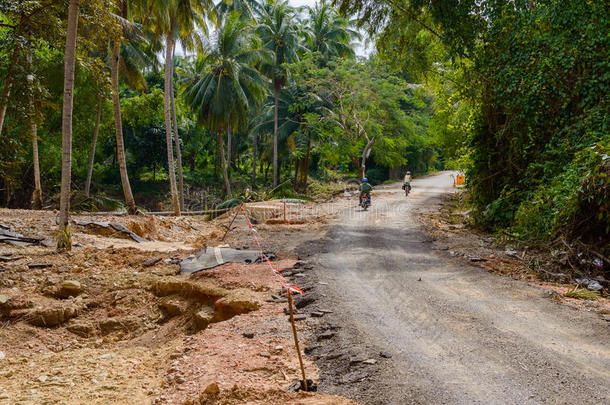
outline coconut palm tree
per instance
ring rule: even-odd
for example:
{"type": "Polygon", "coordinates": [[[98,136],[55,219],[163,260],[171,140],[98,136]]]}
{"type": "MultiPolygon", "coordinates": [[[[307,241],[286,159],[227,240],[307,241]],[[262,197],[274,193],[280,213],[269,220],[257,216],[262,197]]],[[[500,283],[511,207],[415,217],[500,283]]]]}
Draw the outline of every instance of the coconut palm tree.
{"type": "MultiPolygon", "coordinates": [[[[172,85],[171,100],[171,109],[173,124],[175,148],[176,152],[176,160],[178,171],[178,186],[179,202],[181,211],[184,211],[185,207],[184,202],[184,182],[182,162],[182,157],[180,137],[178,128],[175,98],[175,90],[172,85]]],[[[175,80],[177,78],[176,69],[180,65],[181,59],[175,59],[175,47],[174,45],[174,56],[173,76],[175,80]]]]}
{"type": "MultiPolygon", "coordinates": [[[[311,123],[307,121],[307,115],[321,114],[323,108],[328,105],[324,100],[304,87],[299,87],[293,82],[289,82],[281,91],[279,95],[278,122],[278,138],[286,149],[281,152],[291,154],[295,160],[295,171],[294,190],[304,192],[307,187],[308,172],[312,143],[315,139],[315,132],[310,129],[311,123]]],[[[257,117],[255,126],[251,132],[254,137],[264,133],[269,133],[274,125],[275,117],[274,105],[269,104],[263,112],[257,117]]]]}
{"type": "Polygon", "coordinates": [[[355,56],[354,48],[351,42],[355,39],[360,39],[361,37],[358,31],[352,29],[353,24],[349,21],[341,16],[327,2],[323,1],[312,7],[308,7],[309,18],[308,19],[308,29],[306,35],[307,48],[312,51],[320,53],[326,62],[334,57],[348,57],[350,58],[355,56]]]}
{"type": "Polygon", "coordinates": [[[103,93],[98,96],[98,101],[96,117],[93,134],[89,158],[87,175],[85,184],[84,195],[88,198],[90,194],[90,188],[92,177],[95,154],[100,125],[102,109],[104,98],[103,93]]]}
{"type": "Polygon", "coordinates": [[[71,249],[71,236],[69,225],[70,191],[71,177],[72,131],[73,92],[74,88],[75,59],[78,22],[80,4],[80,0],[69,0],[68,19],[65,48],[64,90],[62,116],[62,164],[61,179],[59,220],[58,249],[71,249]]]}
{"type": "Polygon", "coordinates": [[[266,66],[266,73],[271,78],[274,95],[275,112],[273,138],[273,185],[277,186],[279,181],[278,152],[278,115],[279,93],[286,82],[287,72],[284,64],[295,62],[298,58],[297,53],[301,46],[299,42],[299,32],[297,28],[295,10],[285,1],[276,2],[268,2],[263,5],[256,31],[263,41],[264,48],[272,52],[274,56],[272,62],[266,66]]]}
{"type": "MultiPolygon", "coordinates": [[[[114,43],[111,48],[103,45],[89,56],[107,59],[110,64],[111,79],[114,69],[118,70],[118,78],[134,90],[146,90],[147,86],[142,71],[146,66],[155,65],[157,60],[155,54],[137,26],[116,14],[115,18],[119,19],[122,29],[123,41],[120,42],[120,50],[118,61],[113,57],[114,43]],[[117,65],[112,64],[115,60],[117,65]]],[[[105,80],[100,80],[98,84],[99,91],[96,118],[90,151],[87,175],[84,192],[85,196],[89,197],[96,148],[100,125],[102,110],[107,91],[105,80]]],[[[123,145],[123,127],[117,128],[117,122],[122,122],[121,115],[120,100],[113,98],[113,111],[115,119],[115,136],[117,140],[117,145],[123,145]]],[[[123,183],[124,195],[132,196],[125,163],[118,166],[121,173],[121,179],[126,178],[127,182],[123,183]]],[[[111,81],[113,94],[119,94],[119,80],[111,81]]],[[[117,147],[120,162],[125,162],[125,150],[117,147]]],[[[127,204],[129,213],[135,213],[135,200],[132,205],[127,204]]]]}
{"type": "Polygon", "coordinates": [[[221,0],[216,4],[216,8],[218,15],[225,16],[229,13],[234,12],[238,12],[242,18],[249,19],[254,19],[256,15],[260,13],[261,9],[261,4],[256,0],[221,0]]]}
{"type": "Polygon", "coordinates": [[[31,133],[34,177],[34,189],[32,195],[32,209],[42,209],[43,202],[38,148],[38,143],[37,126],[35,114],[34,87],[34,72],[32,62],[32,58],[33,50],[31,41],[30,39],[28,46],[26,57],[28,73],[28,93],[30,110],[29,113],[29,117],[31,133]]]}
{"type": "Polygon", "coordinates": [[[164,113],[166,132],[166,138],[168,158],[168,167],[174,214],[179,216],[181,212],[176,181],[172,140],[172,116],[173,66],[174,44],[178,39],[186,50],[192,50],[202,43],[198,31],[206,32],[207,28],[205,21],[206,17],[215,22],[215,8],[212,0],[142,0],[139,4],[142,9],[144,18],[143,23],[158,36],[165,38],[165,51],[164,94],[165,98],[164,113]]]}
{"type": "Polygon", "coordinates": [[[116,17],[119,21],[119,25],[121,30],[121,38],[115,40],[112,45],[111,62],[111,71],[112,95],[114,116],[117,157],[124,196],[127,208],[129,214],[137,214],[137,209],[131,188],[127,170],[121,114],[119,91],[119,73],[121,70],[129,76],[136,77],[135,81],[141,76],[136,64],[135,74],[133,67],[135,61],[128,59],[124,59],[121,63],[121,54],[124,48],[121,39],[126,37],[132,46],[135,41],[142,38],[136,26],[127,20],[128,14],[128,4],[127,0],[118,0],[117,5],[119,13],[116,17]]]}
{"type": "Polygon", "coordinates": [[[255,34],[249,21],[240,18],[239,13],[229,13],[218,28],[214,39],[206,44],[203,55],[196,62],[194,75],[188,79],[185,95],[200,123],[204,124],[210,131],[217,134],[226,193],[230,197],[231,191],[223,142],[223,132],[234,131],[247,124],[248,112],[263,101],[266,96],[267,79],[254,67],[262,63],[268,63],[271,59],[269,53],[260,47],[260,41],[255,34]]]}

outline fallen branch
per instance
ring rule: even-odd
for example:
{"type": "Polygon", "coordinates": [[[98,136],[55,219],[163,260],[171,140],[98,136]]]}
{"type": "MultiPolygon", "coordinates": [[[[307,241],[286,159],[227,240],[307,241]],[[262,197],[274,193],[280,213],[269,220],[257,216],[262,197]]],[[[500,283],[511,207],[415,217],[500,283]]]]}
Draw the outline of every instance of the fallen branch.
{"type": "Polygon", "coordinates": [[[540,272],[557,279],[560,280],[569,279],[570,277],[569,275],[562,273],[556,273],[545,270],[541,268],[534,270],[540,272]]]}
{"type": "MultiPolygon", "coordinates": [[[[221,214],[230,211],[233,207],[229,208],[214,210],[190,211],[185,212],[181,212],[182,216],[205,215],[212,214],[221,214]]],[[[148,215],[169,216],[173,216],[175,212],[171,211],[164,211],[160,212],[146,212],[142,215],[148,215]]]]}
{"type": "Polygon", "coordinates": [[[511,233],[505,230],[503,230],[502,233],[505,234],[505,235],[515,239],[519,238],[518,237],[518,235],[511,233]]]}

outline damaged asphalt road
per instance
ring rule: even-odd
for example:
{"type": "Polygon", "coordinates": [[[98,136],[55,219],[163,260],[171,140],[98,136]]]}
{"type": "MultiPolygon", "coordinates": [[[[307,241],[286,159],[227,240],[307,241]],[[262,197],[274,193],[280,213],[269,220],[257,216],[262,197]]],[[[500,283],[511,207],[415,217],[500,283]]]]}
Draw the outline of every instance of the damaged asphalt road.
{"type": "Polygon", "coordinates": [[[301,254],[315,265],[311,275],[316,281],[317,307],[331,308],[316,334],[326,336],[307,350],[321,368],[319,391],[346,396],[366,404],[465,404],[610,403],[610,326],[596,314],[576,310],[553,302],[543,290],[457,261],[439,249],[421,230],[416,220],[418,213],[434,207],[442,194],[453,191],[448,172],[414,181],[413,192],[406,199],[398,184],[377,188],[373,195],[373,205],[367,213],[355,207],[345,211],[330,229],[326,239],[304,244],[301,254]],[[320,255],[320,246],[327,251],[320,255]]]}

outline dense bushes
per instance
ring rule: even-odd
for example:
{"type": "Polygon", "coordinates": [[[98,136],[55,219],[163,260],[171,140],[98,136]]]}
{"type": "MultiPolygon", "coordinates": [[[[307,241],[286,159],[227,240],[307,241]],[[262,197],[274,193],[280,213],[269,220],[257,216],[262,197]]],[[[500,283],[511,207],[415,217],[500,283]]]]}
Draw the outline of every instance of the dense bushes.
{"type": "Polygon", "coordinates": [[[596,244],[595,237],[606,234],[610,231],[610,186],[608,182],[610,178],[610,157],[606,154],[609,147],[599,144],[579,152],[576,157],[567,167],[564,171],[547,184],[543,184],[534,191],[531,196],[521,203],[515,214],[514,229],[523,238],[536,240],[549,239],[561,231],[575,237],[581,236],[596,244]]]}
{"type": "Polygon", "coordinates": [[[532,11],[505,6],[487,34],[488,41],[477,56],[481,96],[478,112],[470,139],[471,161],[468,173],[473,200],[478,208],[478,219],[481,224],[494,227],[513,226],[519,234],[529,239],[546,239],[561,231],[577,236],[600,238],[608,235],[607,168],[607,152],[610,141],[609,104],[610,81],[609,36],[610,21],[607,6],[602,2],[569,2],[551,1],[540,5],[532,11]]]}

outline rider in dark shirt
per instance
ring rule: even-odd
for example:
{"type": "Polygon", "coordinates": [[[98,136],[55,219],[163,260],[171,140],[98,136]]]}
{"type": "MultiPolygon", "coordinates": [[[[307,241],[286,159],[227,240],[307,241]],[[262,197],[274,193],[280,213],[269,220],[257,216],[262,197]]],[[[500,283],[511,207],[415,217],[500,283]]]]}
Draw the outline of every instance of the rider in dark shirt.
{"type": "Polygon", "coordinates": [[[359,188],[360,193],[359,196],[359,200],[361,204],[362,202],[362,198],[363,194],[366,194],[370,201],[370,193],[373,188],[368,182],[368,180],[366,177],[362,179],[362,182],[359,188]]]}

